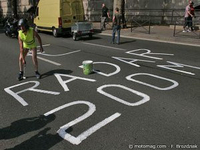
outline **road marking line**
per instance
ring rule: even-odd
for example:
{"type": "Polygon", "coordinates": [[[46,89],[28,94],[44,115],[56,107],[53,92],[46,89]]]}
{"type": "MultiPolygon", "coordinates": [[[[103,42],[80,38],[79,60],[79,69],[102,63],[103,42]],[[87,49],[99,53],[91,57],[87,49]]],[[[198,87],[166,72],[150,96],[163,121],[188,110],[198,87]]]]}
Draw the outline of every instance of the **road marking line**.
{"type": "Polygon", "coordinates": [[[81,51],[82,50],[78,50],[70,52],[61,54],[54,54],[56,55],[50,54],[40,53],[40,55],[42,55],[52,57],[57,57],[71,54],[76,53],[81,51]]]}
{"type": "MultiPolygon", "coordinates": [[[[62,54],[58,54],[54,55],[42,53],[39,52],[38,54],[51,57],[62,56],[71,54],[76,53],[81,51],[82,50],[78,50],[74,51],[62,54]]],[[[54,61],[49,60],[38,56],[37,58],[46,62],[53,64],[57,66],[61,66],[61,64],[54,61]]],[[[48,46],[50,46],[50,44],[47,44],[43,45],[43,47],[48,46]]],[[[28,56],[31,56],[31,53],[28,53],[28,56]]],[[[40,46],[37,46],[38,49],[40,46]]]]}
{"type": "Polygon", "coordinates": [[[38,56],[37,58],[46,62],[59,66],[61,66],[61,64],[47,59],[43,58],[38,56]]]}
{"type": "Polygon", "coordinates": [[[87,44],[88,45],[102,47],[112,49],[119,50],[126,51],[126,49],[119,48],[108,46],[96,44],[91,43],[83,42],[83,44],[87,44]]]}
{"type": "Polygon", "coordinates": [[[12,86],[5,88],[4,87],[5,92],[6,92],[12,96],[20,103],[24,106],[26,106],[29,104],[20,96],[19,95],[19,94],[29,91],[42,93],[47,94],[58,95],[61,93],[59,92],[49,91],[38,89],[35,88],[37,87],[41,84],[40,83],[39,81],[27,81],[29,82],[22,83],[12,86]],[[35,85],[33,85],[33,86],[17,92],[18,91],[13,90],[15,91],[11,90],[12,89],[16,87],[22,86],[27,84],[31,84],[35,83],[35,85]]]}
{"type": "MultiPolygon", "coordinates": [[[[50,46],[50,44],[44,44],[46,45],[41,45],[44,47],[50,46]]],[[[38,49],[40,46],[37,46],[38,49]]]]}

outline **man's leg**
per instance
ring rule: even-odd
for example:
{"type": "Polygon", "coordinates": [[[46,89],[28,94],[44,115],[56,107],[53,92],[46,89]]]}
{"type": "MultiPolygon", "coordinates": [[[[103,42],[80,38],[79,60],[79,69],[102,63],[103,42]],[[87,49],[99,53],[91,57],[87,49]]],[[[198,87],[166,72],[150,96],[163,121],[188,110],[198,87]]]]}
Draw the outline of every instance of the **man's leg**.
{"type": "Polygon", "coordinates": [[[103,28],[105,31],[105,25],[106,17],[103,17],[103,28]]]}
{"type": "Polygon", "coordinates": [[[117,44],[120,44],[120,27],[118,27],[117,32],[117,44]]]}
{"type": "Polygon", "coordinates": [[[103,29],[103,17],[101,17],[101,26],[100,27],[102,31],[103,29]]]}
{"type": "Polygon", "coordinates": [[[192,24],[192,17],[188,17],[188,32],[191,32],[192,24]]]}
{"type": "Polygon", "coordinates": [[[37,53],[37,49],[35,48],[33,49],[32,50],[32,59],[35,70],[35,74],[38,80],[39,79],[41,78],[40,72],[39,74],[38,70],[38,66],[37,53]]]}
{"type": "Polygon", "coordinates": [[[112,42],[114,45],[115,39],[115,34],[117,30],[116,26],[113,27],[112,38],[112,42]]]}
{"type": "Polygon", "coordinates": [[[188,20],[185,16],[185,22],[183,28],[183,32],[186,32],[186,27],[188,24],[188,20]]]}
{"type": "MultiPolygon", "coordinates": [[[[20,71],[18,76],[18,80],[22,80],[23,78],[23,73],[24,69],[23,71],[24,67],[24,66],[22,58],[19,56],[19,69],[20,71]]],[[[23,52],[23,57],[25,58],[28,52],[28,49],[24,49],[23,52]]]]}
{"type": "Polygon", "coordinates": [[[106,28],[107,17],[104,17],[104,31],[106,28]]]}
{"type": "Polygon", "coordinates": [[[105,23],[106,17],[101,17],[101,30],[104,30],[105,28],[105,23]]]}
{"type": "Polygon", "coordinates": [[[190,28],[189,28],[192,32],[193,30],[193,21],[191,16],[190,21],[190,28]]]}
{"type": "Polygon", "coordinates": [[[37,49],[35,48],[33,49],[32,50],[32,59],[35,71],[38,71],[38,67],[37,54],[37,49]]]}

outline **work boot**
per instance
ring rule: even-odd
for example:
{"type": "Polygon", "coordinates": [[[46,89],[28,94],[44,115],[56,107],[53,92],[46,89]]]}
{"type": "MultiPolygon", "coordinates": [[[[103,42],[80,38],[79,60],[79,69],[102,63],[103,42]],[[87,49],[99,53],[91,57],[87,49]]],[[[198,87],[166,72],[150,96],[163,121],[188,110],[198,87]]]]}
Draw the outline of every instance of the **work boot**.
{"type": "Polygon", "coordinates": [[[23,79],[23,71],[20,71],[17,79],[20,81],[23,79]]]}
{"type": "Polygon", "coordinates": [[[35,75],[37,79],[41,79],[41,76],[39,72],[37,71],[35,71],[35,75]]]}

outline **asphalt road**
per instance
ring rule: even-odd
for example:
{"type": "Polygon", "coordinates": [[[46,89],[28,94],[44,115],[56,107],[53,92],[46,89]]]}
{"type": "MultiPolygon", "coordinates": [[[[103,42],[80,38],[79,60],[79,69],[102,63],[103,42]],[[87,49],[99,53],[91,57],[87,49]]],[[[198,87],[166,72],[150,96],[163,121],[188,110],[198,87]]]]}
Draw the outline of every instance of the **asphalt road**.
{"type": "Polygon", "coordinates": [[[26,58],[27,63],[26,72],[27,79],[20,82],[16,80],[18,73],[18,62],[19,48],[17,40],[5,37],[3,33],[0,33],[0,56],[1,76],[0,134],[0,149],[19,150],[104,150],[154,149],[181,149],[185,148],[200,149],[200,130],[199,126],[200,122],[200,95],[199,91],[200,83],[200,51],[198,47],[185,46],[155,42],[151,42],[134,39],[128,39],[122,38],[120,45],[110,44],[111,36],[95,35],[92,40],[86,37],[74,42],[71,37],[65,37],[55,38],[51,35],[46,33],[41,33],[45,52],[44,54],[38,54],[39,66],[39,70],[43,77],[38,81],[34,75],[34,70],[30,56],[26,58]],[[89,75],[84,75],[81,67],[83,60],[92,60],[94,63],[94,72],[89,75]]]}

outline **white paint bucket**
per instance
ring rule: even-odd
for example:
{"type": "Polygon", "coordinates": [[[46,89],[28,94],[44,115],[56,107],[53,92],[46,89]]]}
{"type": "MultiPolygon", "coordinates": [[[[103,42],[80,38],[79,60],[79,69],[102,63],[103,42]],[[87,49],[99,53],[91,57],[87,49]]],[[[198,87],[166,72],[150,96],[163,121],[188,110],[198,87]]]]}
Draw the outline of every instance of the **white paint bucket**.
{"type": "Polygon", "coordinates": [[[93,61],[89,60],[86,60],[82,62],[83,66],[83,73],[86,75],[88,75],[93,72],[93,61]]]}

